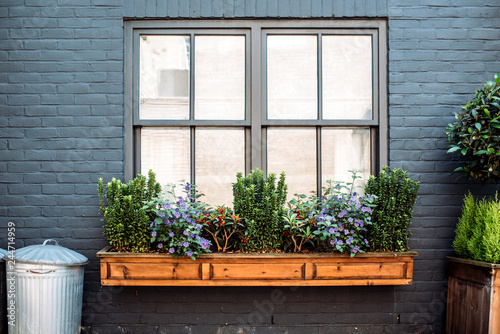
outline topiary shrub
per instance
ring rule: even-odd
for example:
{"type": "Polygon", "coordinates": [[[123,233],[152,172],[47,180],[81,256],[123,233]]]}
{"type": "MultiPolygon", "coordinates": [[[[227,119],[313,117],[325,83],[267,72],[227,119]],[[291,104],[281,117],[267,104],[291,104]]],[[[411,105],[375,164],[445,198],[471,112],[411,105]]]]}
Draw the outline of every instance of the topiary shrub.
{"type": "Polygon", "coordinates": [[[475,200],[472,194],[465,195],[461,216],[455,232],[455,238],[452,246],[457,254],[462,257],[469,259],[493,263],[500,263],[500,203],[497,197],[493,198],[485,198],[481,200],[475,200]]]}
{"type": "Polygon", "coordinates": [[[104,215],[105,227],[104,234],[114,250],[119,251],[144,252],[150,249],[151,230],[150,225],[156,216],[152,199],[160,195],[161,187],[156,181],[154,172],[151,169],[148,174],[148,181],[144,175],[139,175],[127,184],[122,183],[121,181],[114,178],[104,187],[102,178],[99,179],[98,187],[98,191],[100,203],[100,212],[104,215]]]}
{"type": "Polygon", "coordinates": [[[447,153],[458,152],[466,161],[463,165],[455,170],[455,172],[463,172],[468,179],[477,179],[484,183],[488,181],[495,183],[500,180],[500,73],[496,73],[494,77],[495,81],[486,83],[480,90],[476,91],[475,97],[464,106],[460,112],[455,114],[456,121],[447,125],[447,132],[450,148],[447,153]]]}
{"type": "Polygon", "coordinates": [[[261,170],[257,169],[244,178],[241,173],[237,173],[237,181],[233,184],[234,206],[235,214],[242,219],[245,231],[243,247],[245,250],[254,252],[263,251],[267,252],[276,250],[281,247],[283,240],[283,231],[285,210],[284,206],[287,194],[287,187],[285,183],[285,174],[283,171],[277,184],[276,183],[276,176],[272,173],[266,178],[261,170]]]}
{"type": "Polygon", "coordinates": [[[419,183],[407,177],[407,172],[400,169],[395,169],[391,171],[389,167],[385,166],[379,174],[377,178],[371,175],[365,187],[365,195],[374,195],[376,207],[373,209],[372,224],[368,226],[368,238],[371,251],[404,251],[408,250],[408,242],[410,234],[409,225],[411,221],[413,213],[413,207],[415,203],[419,187],[419,183]]]}

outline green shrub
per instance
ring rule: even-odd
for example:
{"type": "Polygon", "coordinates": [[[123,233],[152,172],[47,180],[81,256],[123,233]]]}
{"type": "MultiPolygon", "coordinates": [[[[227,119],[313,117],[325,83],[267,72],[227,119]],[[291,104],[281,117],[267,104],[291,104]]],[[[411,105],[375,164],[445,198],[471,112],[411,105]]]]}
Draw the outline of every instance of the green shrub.
{"type": "Polygon", "coordinates": [[[500,203],[497,197],[493,198],[485,198],[481,200],[475,200],[470,192],[464,199],[464,203],[461,216],[455,232],[455,239],[453,243],[453,247],[456,253],[464,258],[493,263],[500,263],[500,203]]]}
{"type": "Polygon", "coordinates": [[[379,174],[377,178],[371,175],[365,187],[365,195],[375,195],[375,204],[377,205],[373,210],[372,221],[372,225],[368,227],[368,239],[370,243],[370,247],[372,251],[404,251],[408,250],[408,242],[410,234],[409,225],[411,221],[413,213],[413,207],[415,203],[419,187],[419,183],[407,177],[407,172],[400,169],[395,169],[391,171],[389,167],[385,166],[379,174]]]}
{"type": "Polygon", "coordinates": [[[466,161],[463,165],[455,170],[457,172],[463,172],[468,179],[476,179],[480,180],[484,183],[488,181],[495,183],[500,180],[500,73],[496,73],[494,82],[487,82],[480,90],[476,91],[475,97],[464,106],[460,112],[455,114],[456,122],[448,124],[446,128],[450,147],[448,153],[458,152],[466,161]]]}
{"type": "Polygon", "coordinates": [[[287,192],[287,187],[285,183],[285,174],[283,171],[277,184],[275,174],[271,173],[266,179],[261,170],[257,169],[244,178],[241,173],[237,173],[237,182],[233,184],[234,206],[235,214],[239,216],[243,221],[245,232],[246,242],[244,245],[245,250],[252,251],[274,251],[281,247],[283,240],[284,205],[286,200],[287,192]]]}
{"type": "Polygon", "coordinates": [[[150,244],[151,232],[150,223],[155,219],[156,215],[153,209],[153,204],[146,205],[146,203],[151,202],[152,198],[157,197],[161,191],[161,186],[156,181],[154,172],[150,170],[148,174],[148,181],[144,175],[139,175],[127,184],[113,178],[107,185],[105,190],[102,178],[99,179],[98,190],[100,202],[100,212],[104,215],[105,225],[105,229],[104,234],[112,247],[118,251],[144,252],[150,250],[150,244]]]}

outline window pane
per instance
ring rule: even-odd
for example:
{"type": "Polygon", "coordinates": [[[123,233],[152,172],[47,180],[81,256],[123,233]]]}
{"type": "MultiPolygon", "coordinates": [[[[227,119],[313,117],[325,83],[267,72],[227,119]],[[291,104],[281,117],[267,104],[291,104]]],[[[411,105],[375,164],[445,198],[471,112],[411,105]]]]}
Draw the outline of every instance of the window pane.
{"type": "Polygon", "coordinates": [[[268,119],[317,119],[317,36],[295,35],[296,36],[275,35],[269,35],[267,38],[267,87],[268,109],[268,119]]]}
{"type": "Polygon", "coordinates": [[[316,171],[316,132],[315,128],[269,128],[267,131],[267,159],[268,171],[276,174],[278,179],[281,171],[285,171],[286,175],[286,182],[288,186],[288,200],[292,199],[295,193],[310,195],[312,191],[316,191],[316,183],[317,178],[316,171]]]}
{"type": "Polygon", "coordinates": [[[231,207],[233,202],[232,183],[236,182],[236,174],[239,172],[245,173],[245,137],[243,129],[232,129],[196,128],[196,183],[199,191],[205,195],[199,200],[213,206],[225,204],[231,207]]]}
{"type": "Polygon", "coordinates": [[[195,36],[195,118],[207,120],[243,120],[245,116],[245,36],[195,36]]]}
{"type": "MultiPolygon", "coordinates": [[[[348,170],[357,171],[361,171],[364,173],[357,174],[363,178],[354,185],[362,186],[367,181],[370,174],[370,135],[369,128],[334,128],[328,129],[322,128],[322,176],[323,186],[327,185],[326,180],[351,182],[351,174],[348,170]]],[[[356,192],[360,193],[361,188],[357,188],[356,192]]]]}
{"type": "MultiPolygon", "coordinates": [[[[156,174],[158,182],[162,185],[163,192],[167,191],[166,184],[179,184],[181,180],[190,181],[190,132],[189,128],[143,128],[141,131],[141,174],[146,175],[151,168],[156,174]]],[[[179,192],[178,196],[183,194],[179,192]]]]}
{"type": "Polygon", "coordinates": [[[142,119],[188,119],[189,115],[190,41],[189,36],[160,36],[142,35],[140,38],[140,78],[139,93],[140,97],[139,106],[139,117],[142,119]]]}
{"type": "Polygon", "coordinates": [[[371,36],[322,36],[322,43],[323,119],[372,119],[372,43],[371,36]]]}

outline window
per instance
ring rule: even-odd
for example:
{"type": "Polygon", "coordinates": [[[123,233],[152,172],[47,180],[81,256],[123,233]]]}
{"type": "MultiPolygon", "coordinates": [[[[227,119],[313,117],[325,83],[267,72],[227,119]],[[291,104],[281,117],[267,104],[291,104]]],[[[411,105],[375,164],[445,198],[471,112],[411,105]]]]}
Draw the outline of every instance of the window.
{"type": "Polygon", "coordinates": [[[381,21],[284,20],[276,21],[191,21],[128,22],[126,26],[126,146],[126,178],[153,169],[162,185],[184,180],[197,184],[206,201],[213,205],[232,203],[232,184],[237,172],[247,173],[256,168],[275,173],[286,172],[289,194],[318,192],[330,180],[349,180],[349,170],[363,170],[365,179],[387,162],[386,61],[385,22],[381,21]]]}

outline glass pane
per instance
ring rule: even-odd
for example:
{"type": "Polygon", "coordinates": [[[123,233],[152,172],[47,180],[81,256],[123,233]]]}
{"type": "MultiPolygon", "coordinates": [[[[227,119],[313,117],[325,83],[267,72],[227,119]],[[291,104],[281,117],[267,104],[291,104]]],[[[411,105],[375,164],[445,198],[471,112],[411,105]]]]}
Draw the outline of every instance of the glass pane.
{"type": "Polygon", "coordinates": [[[267,79],[268,119],[317,119],[317,36],[296,35],[292,36],[276,35],[269,35],[267,38],[267,79]]]}
{"type": "MultiPolygon", "coordinates": [[[[162,185],[162,189],[165,194],[167,190],[166,184],[180,184],[182,180],[186,181],[190,180],[190,128],[158,128],[143,128],[141,131],[141,174],[146,175],[151,168],[156,174],[158,182],[162,185]]],[[[178,186],[179,192],[175,195],[179,196],[183,195],[178,186]]]]}
{"type": "Polygon", "coordinates": [[[189,113],[190,43],[190,36],[160,36],[142,35],[140,38],[140,78],[139,93],[140,97],[139,106],[139,117],[142,119],[189,119],[189,113]]]}
{"type": "Polygon", "coordinates": [[[195,36],[195,118],[206,120],[243,120],[245,116],[245,36],[195,36]]]}
{"type": "Polygon", "coordinates": [[[196,183],[199,191],[205,195],[199,200],[213,206],[224,204],[231,207],[233,202],[232,183],[236,182],[236,174],[239,172],[245,173],[245,138],[244,129],[196,128],[196,183]]]}
{"type": "MultiPolygon", "coordinates": [[[[328,129],[322,128],[322,176],[323,186],[327,185],[326,180],[350,182],[352,180],[350,170],[363,172],[358,174],[363,179],[358,179],[354,186],[364,186],[370,174],[370,153],[371,149],[370,144],[370,133],[368,128],[334,128],[328,129]]],[[[362,193],[362,188],[356,188],[357,193],[362,193]]]]}
{"type": "Polygon", "coordinates": [[[323,119],[372,119],[372,43],[371,36],[322,36],[322,43],[323,103],[323,119]]]}
{"type": "Polygon", "coordinates": [[[315,128],[269,128],[267,131],[267,159],[268,171],[276,174],[278,179],[281,172],[285,170],[286,176],[286,183],[288,186],[288,200],[292,199],[295,193],[310,195],[312,191],[316,190],[317,179],[316,170],[316,132],[315,128]]]}

